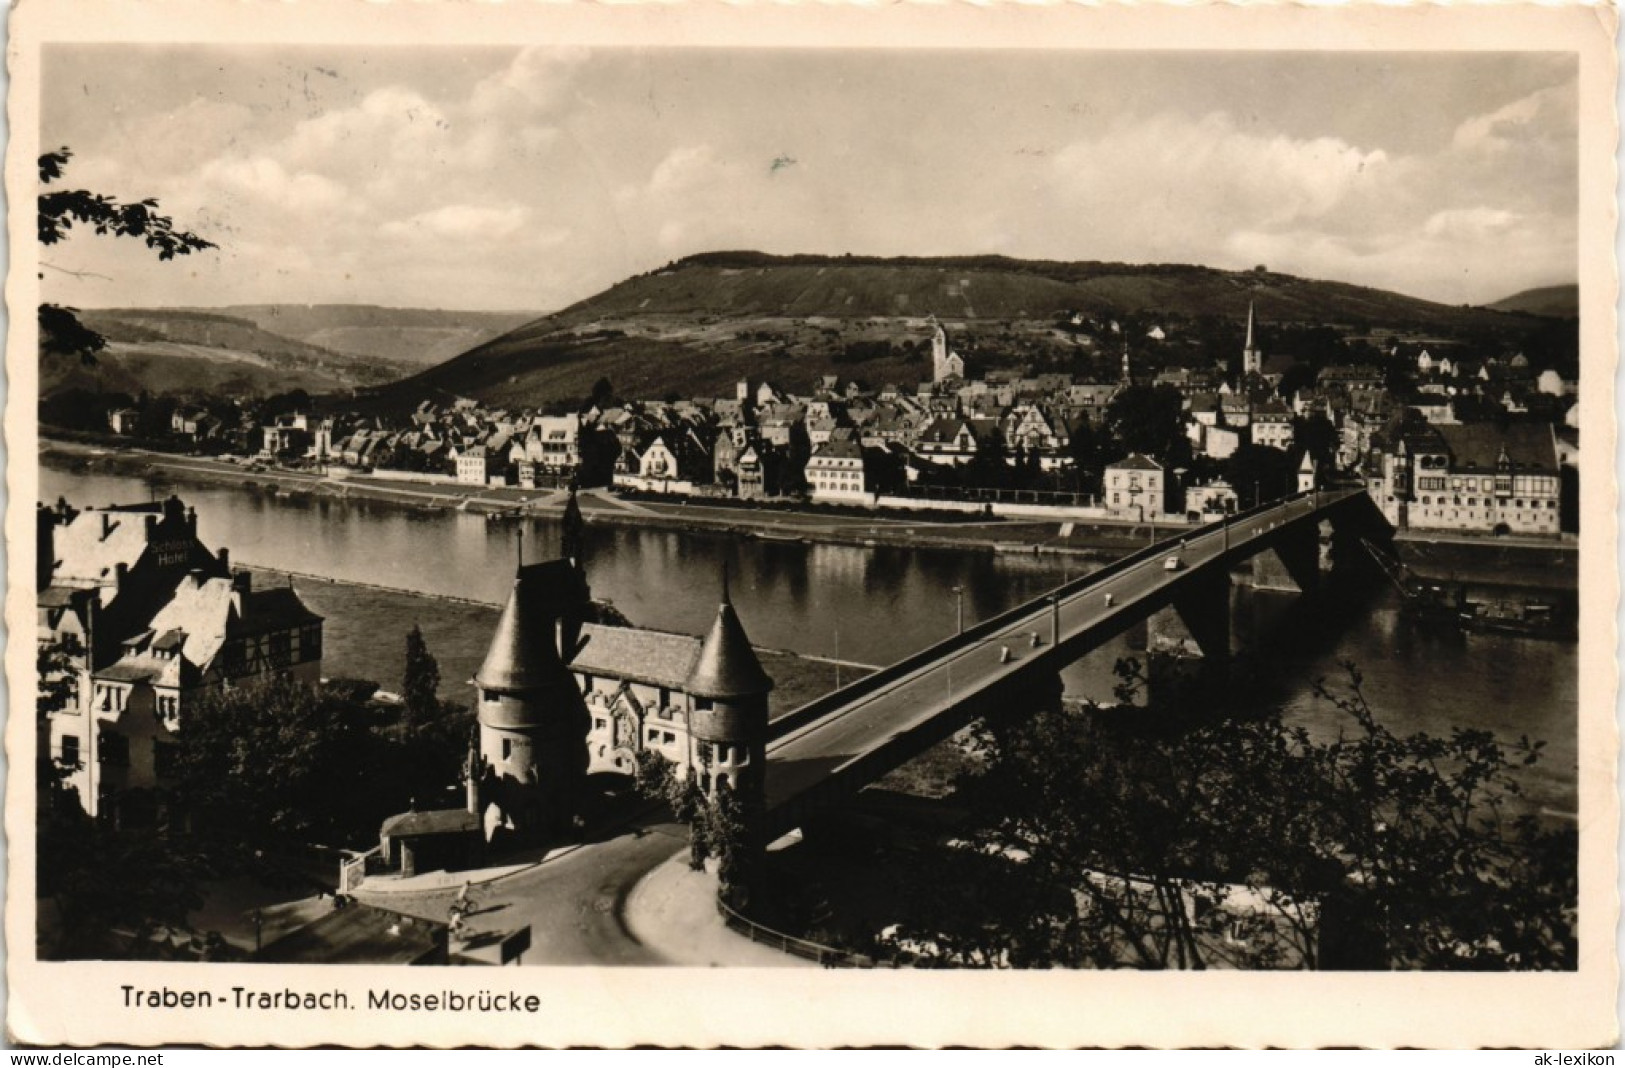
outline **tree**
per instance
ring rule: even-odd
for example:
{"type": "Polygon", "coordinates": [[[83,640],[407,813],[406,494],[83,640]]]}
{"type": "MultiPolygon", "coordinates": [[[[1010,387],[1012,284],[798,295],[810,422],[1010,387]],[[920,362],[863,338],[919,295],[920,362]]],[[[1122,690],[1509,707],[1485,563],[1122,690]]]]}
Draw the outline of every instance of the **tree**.
{"type": "Polygon", "coordinates": [[[1226,477],[1235,491],[1242,506],[1249,507],[1255,503],[1277,499],[1292,491],[1295,486],[1295,471],[1287,452],[1266,446],[1248,444],[1238,447],[1226,462],[1226,477]]]}
{"type": "Polygon", "coordinates": [[[402,691],[406,716],[412,721],[422,721],[434,717],[439,711],[438,688],[441,678],[437,661],[429,651],[419,626],[415,624],[406,637],[405,669],[403,674],[402,691]]]}
{"type": "MultiPolygon", "coordinates": [[[[981,728],[982,767],[964,780],[956,801],[976,816],[976,823],[930,863],[906,930],[945,963],[1161,968],[1214,966],[1476,969],[1563,969],[1575,967],[1576,838],[1512,811],[1520,770],[1539,760],[1540,742],[1501,743],[1483,731],[1456,730],[1448,738],[1395,734],[1369,709],[1352,666],[1346,687],[1316,686],[1348,724],[1332,741],[1318,741],[1276,716],[1216,719],[1206,694],[1180,690],[1153,709],[1042,710],[1025,721],[981,728]],[[997,889],[978,898],[971,913],[928,888],[963,885],[997,889]]],[[[1137,686],[1138,666],[1129,665],[1127,690],[1137,686]]]]}
{"type": "Polygon", "coordinates": [[[1181,462],[1189,456],[1189,442],[1185,434],[1184,398],[1176,388],[1165,386],[1127,386],[1114,395],[1108,405],[1105,423],[1124,453],[1139,453],[1159,460],[1166,464],[1181,462]]]}
{"type": "Polygon", "coordinates": [[[689,825],[690,834],[690,867],[695,871],[701,870],[707,857],[711,855],[709,805],[693,774],[678,774],[676,765],[659,753],[651,750],[642,750],[635,757],[634,772],[636,787],[640,796],[652,803],[668,805],[675,821],[689,825]]]}
{"type": "Polygon", "coordinates": [[[1318,470],[1329,470],[1333,465],[1339,443],[1339,433],[1322,411],[1315,411],[1294,421],[1294,455],[1301,457],[1303,452],[1308,452],[1318,470]]]}
{"type": "MultiPolygon", "coordinates": [[[[65,240],[76,225],[90,228],[95,234],[138,238],[156,252],[161,262],[217,246],[190,232],[175,229],[171,218],[159,214],[157,201],[152,199],[123,203],[109,196],[81,189],[44,192],[38,196],[38,236],[42,245],[50,246],[65,240]]],[[[105,338],[81,324],[75,309],[51,304],[42,304],[38,316],[43,351],[79,356],[84,363],[91,365],[106,343],[105,338]]],[[[60,178],[73,153],[66,147],[38,158],[40,182],[46,186],[60,178]]]]}
{"type": "Polygon", "coordinates": [[[279,675],[203,692],[189,709],[175,759],[176,797],[204,835],[247,845],[319,841],[334,845],[360,840],[376,831],[377,821],[394,800],[366,788],[369,777],[380,774],[364,708],[336,689],[309,686],[279,675]],[[373,803],[357,804],[363,796],[373,803]]]}

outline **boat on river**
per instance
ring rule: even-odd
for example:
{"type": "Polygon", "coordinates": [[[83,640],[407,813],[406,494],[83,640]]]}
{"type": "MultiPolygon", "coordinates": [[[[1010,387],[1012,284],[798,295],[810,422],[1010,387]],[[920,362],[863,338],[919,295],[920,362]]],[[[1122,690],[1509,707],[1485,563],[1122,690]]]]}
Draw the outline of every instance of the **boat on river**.
{"type": "Polygon", "coordinates": [[[1560,609],[1558,605],[1537,599],[1525,598],[1521,599],[1502,599],[1468,602],[1458,616],[1459,624],[1468,631],[1558,638],[1573,637],[1576,631],[1571,620],[1560,609]]]}
{"type": "Polygon", "coordinates": [[[1509,596],[1470,600],[1465,586],[1430,583],[1420,578],[1400,561],[1390,556],[1368,541],[1364,541],[1366,548],[1395,586],[1401,596],[1401,610],[1407,616],[1422,623],[1447,626],[1469,632],[1511,634],[1535,637],[1568,638],[1575,635],[1574,618],[1558,604],[1546,599],[1524,596],[1509,596]]]}

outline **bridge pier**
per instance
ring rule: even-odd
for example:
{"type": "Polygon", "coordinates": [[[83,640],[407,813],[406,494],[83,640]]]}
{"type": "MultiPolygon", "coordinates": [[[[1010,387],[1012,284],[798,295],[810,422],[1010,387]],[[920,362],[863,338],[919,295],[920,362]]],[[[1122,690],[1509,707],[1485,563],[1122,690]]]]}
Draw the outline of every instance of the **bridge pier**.
{"type": "Polygon", "coordinates": [[[1170,653],[1187,658],[1202,658],[1215,663],[1227,661],[1234,653],[1231,619],[1231,581],[1229,573],[1220,567],[1212,567],[1184,579],[1170,606],[1155,613],[1148,619],[1147,652],[1152,653],[1170,653]]]}
{"type": "Polygon", "coordinates": [[[1251,585],[1256,589],[1300,593],[1313,591],[1320,582],[1323,555],[1319,525],[1299,524],[1276,535],[1272,544],[1251,558],[1251,585]]]}

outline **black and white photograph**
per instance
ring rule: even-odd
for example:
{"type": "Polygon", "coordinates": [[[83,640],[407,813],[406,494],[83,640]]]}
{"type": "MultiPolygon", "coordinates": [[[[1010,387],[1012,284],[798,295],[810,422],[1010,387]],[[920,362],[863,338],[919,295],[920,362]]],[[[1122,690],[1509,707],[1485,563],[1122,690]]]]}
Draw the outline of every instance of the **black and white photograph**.
{"type": "Polygon", "coordinates": [[[1615,756],[1613,24],[1594,11],[1510,8],[1469,34],[1462,10],[1037,12],[778,13],[760,40],[668,12],[489,10],[453,33],[432,5],[380,8],[351,34],[203,3],[213,22],[98,1],[105,33],[22,6],[12,36],[9,620],[38,639],[10,645],[9,1029],[33,1043],[549,1044],[567,996],[615,998],[624,1041],[823,1043],[713,1015],[728,990],[775,1006],[901,987],[944,1018],[915,1034],[878,1003],[826,1031],[845,1040],[975,1044],[976,1014],[1087,999],[1216,1000],[1138,1044],[1383,1044],[1374,1006],[1349,1010],[1348,1028],[1228,1027],[1262,989],[1304,1000],[1356,979],[1390,1007],[1461,990],[1459,1043],[1508,1045],[1530,991],[1577,1006],[1566,1046],[1614,1042],[1615,756]],[[702,1029],[670,984],[693,973],[713,1008],[702,1029]],[[500,983],[449,968],[510,966],[500,983]]]}

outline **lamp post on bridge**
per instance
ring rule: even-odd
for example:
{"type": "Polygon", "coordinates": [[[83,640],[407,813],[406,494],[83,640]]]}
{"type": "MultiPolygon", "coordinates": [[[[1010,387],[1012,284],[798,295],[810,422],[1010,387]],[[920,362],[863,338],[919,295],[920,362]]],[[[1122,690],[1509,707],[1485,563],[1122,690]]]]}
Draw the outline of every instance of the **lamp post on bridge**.
{"type": "Polygon", "coordinates": [[[964,630],[963,595],[964,590],[962,586],[956,585],[952,589],[956,599],[956,618],[957,628],[956,633],[962,635],[964,630]]]}

